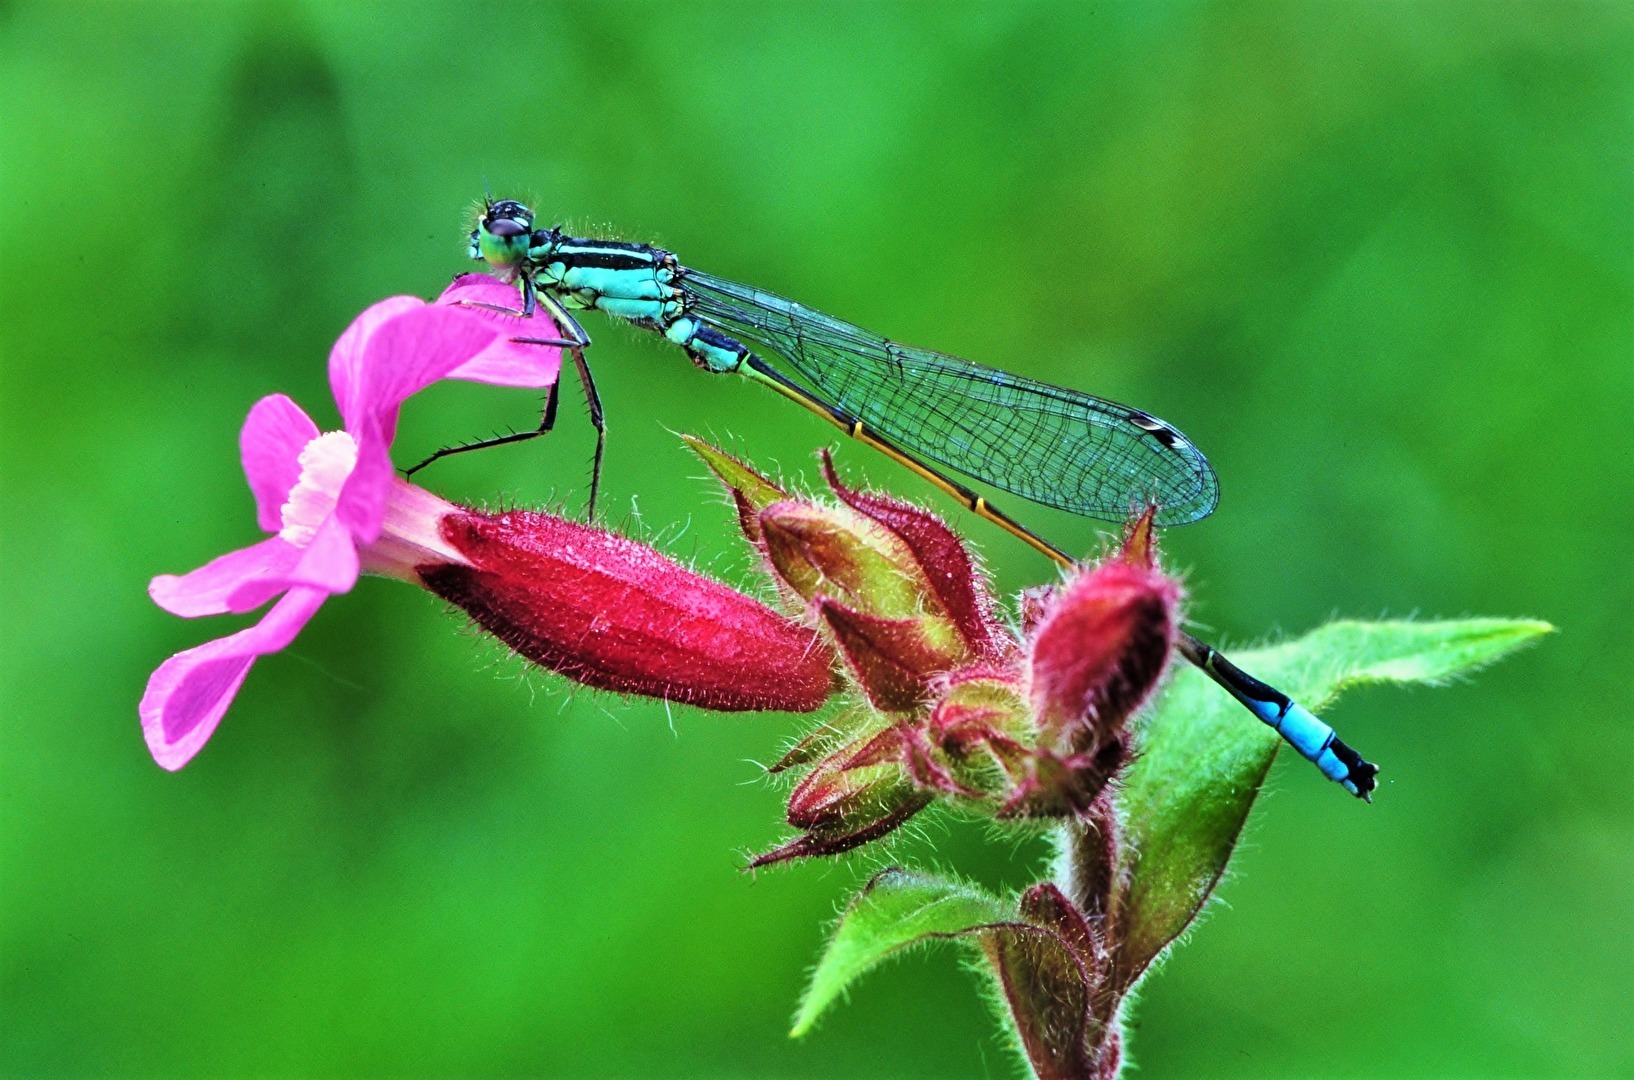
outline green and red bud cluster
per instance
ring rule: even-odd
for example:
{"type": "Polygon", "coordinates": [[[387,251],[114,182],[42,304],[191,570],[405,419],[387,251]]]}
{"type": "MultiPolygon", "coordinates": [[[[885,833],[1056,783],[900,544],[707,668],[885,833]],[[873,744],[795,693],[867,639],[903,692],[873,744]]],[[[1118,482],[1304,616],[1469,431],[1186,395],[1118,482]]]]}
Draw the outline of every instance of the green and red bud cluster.
{"type": "Polygon", "coordinates": [[[754,860],[754,866],[844,852],[885,835],[939,799],[1000,818],[1084,818],[1130,756],[1129,722],[1162,677],[1172,651],[1181,589],[1156,566],[1149,512],[1132,525],[1122,547],[1100,564],[1023,603],[1024,635],[1019,637],[998,618],[989,588],[966,547],[939,518],[919,508],[842,484],[825,454],[824,473],[837,505],[793,495],[712,446],[687,440],[731,491],[745,536],[758,548],[787,599],[803,606],[832,642],[861,701],[793,749],[772,771],[803,770],[789,798],[787,821],[802,834],[754,860]]]}

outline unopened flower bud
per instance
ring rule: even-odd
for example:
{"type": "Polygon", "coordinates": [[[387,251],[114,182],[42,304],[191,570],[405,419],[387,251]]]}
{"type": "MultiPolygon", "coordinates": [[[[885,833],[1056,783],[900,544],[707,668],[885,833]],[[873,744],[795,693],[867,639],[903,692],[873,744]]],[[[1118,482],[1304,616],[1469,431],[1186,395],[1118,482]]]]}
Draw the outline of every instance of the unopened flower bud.
{"type": "Polygon", "coordinates": [[[949,753],[959,755],[971,753],[997,739],[1026,740],[1031,732],[1030,714],[1018,679],[1006,671],[979,667],[956,673],[941,683],[939,696],[930,716],[929,727],[931,739],[949,753]]]}
{"type": "Polygon", "coordinates": [[[823,453],[824,474],[842,506],[825,505],[791,496],[733,457],[694,439],[687,442],[730,488],[746,535],[761,549],[783,590],[809,602],[833,634],[859,684],[877,709],[904,712],[928,703],[931,683],[947,673],[976,661],[995,662],[1014,656],[1014,644],[992,614],[992,602],[967,550],[947,526],[927,511],[880,495],[852,490],[838,480],[830,455],[823,453]]]}
{"type": "Polygon", "coordinates": [[[771,504],[760,512],[759,524],[771,566],[787,586],[808,601],[822,596],[886,618],[905,618],[925,611],[928,589],[907,546],[886,528],[851,510],[799,500],[788,500],[771,504]]]}
{"type": "Polygon", "coordinates": [[[928,617],[891,619],[858,611],[831,600],[818,600],[818,612],[834,636],[854,676],[874,706],[883,711],[907,711],[926,703],[932,681],[963,659],[963,646],[946,621],[928,617]]]}
{"type": "Polygon", "coordinates": [[[1020,922],[998,925],[984,937],[984,949],[995,968],[1034,1074],[1042,1080],[1112,1080],[1116,1075],[1120,1049],[1116,1030],[1099,1014],[1109,961],[1098,931],[1060,890],[1046,881],[1030,888],[1020,899],[1020,922]]]}
{"type": "Polygon", "coordinates": [[[737,458],[694,436],[682,435],[682,441],[697,454],[726,486],[736,508],[740,527],[749,541],[759,547],[764,547],[759,525],[759,513],[769,505],[790,498],[789,493],[737,458]]]}
{"type": "Polygon", "coordinates": [[[687,570],[648,547],[607,532],[535,512],[515,511],[492,515],[467,510],[442,519],[442,537],[467,565],[429,564],[418,571],[427,588],[465,611],[481,626],[524,657],[587,685],[727,711],[767,710],[810,711],[820,707],[832,691],[831,654],[812,630],[775,612],[758,601],[687,570]]]}
{"type": "Polygon", "coordinates": [[[1124,549],[1098,566],[1082,572],[1058,591],[1031,639],[1028,652],[1031,695],[1040,726],[1043,744],[1063,753],[1088,753],[1120,737],[1124,724],[1156,686],[1169,660],[1176,632],[1176,612],[1180,598],[1179,584],[1159,571],[1152,556],[1148,511],[1133,527],[1124,549]]]}
{"type": "Polygon", "coordinates": [[[753,859],[750,867],[759,867],[796,858],[839,854],[888,834],[931,802],[935,794],[916,779],[917,772],[933,783],[949,782],[930,760],[922,741],[916,741],[908,725],[898,725],[860,737],[825,757],[791,792],[786,820],[805,834],[753,859]]]}
{"type": "Polygon", "coordinates": [[[1030,747],[1022,754],[1010,754],[1007,763],[1014,783],[1006,799],[994,815],[1001,819],[1052,817],[1081,817],[1089,812],[1110,781],[1128,763],[1130,750],[1127,738],[1121,734],[1103,740],[1087,751],[1064,755],[1045,747],[1030,747]]]}
{"type": "Polygon", "coordinates": [[[1000,659],[1013,654],[1013,644],[1001,624],[994,618],[992,599],[974,561],[965,545],[939,517],[917,506],[876,493],[850,489],[839,480],[830,453],[822,453],[823,472],[832,490],[845,504],[890,531],[907,547],[930,594],[935,598],[935,608],[952,621],[965,643],[969,658],[1000,659]]]}

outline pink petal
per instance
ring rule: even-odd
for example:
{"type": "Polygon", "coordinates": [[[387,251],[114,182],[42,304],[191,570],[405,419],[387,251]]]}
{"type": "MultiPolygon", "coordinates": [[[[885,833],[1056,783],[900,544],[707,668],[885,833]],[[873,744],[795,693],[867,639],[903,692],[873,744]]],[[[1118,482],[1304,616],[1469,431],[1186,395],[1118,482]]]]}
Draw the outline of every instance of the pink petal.
{"type": "Polygon", "coordinates": [[[358,460],[339,497],[336,513],[359,544],[372,543],[379,536],[394,470],[388,454],[401,404],[407,397],[438,380],[495,342],[498,332],[484,321],[459,308],[427,306],[404,312],[383,325],[370,336],[358,372],[361,382],[355,387],[346,426],[358,445],[358,460]]]}
{"type": "Polygon", "coordinates": [[[156,603],[170,613],[185,617],[194,617],[252,610],[285,587],[282,583],[251,602],[248,596],[241,597],[247,584],[264,580],[283,582],[301,559],[301,550],[275,536],[250,547],[226,554],[183,576],[161,575],[151,580],[148,593],[156,603]]]}
{"type": "Polygon", "coordinates": [[[139,708],[145,739],[157,764],[174,771],[187,763],[210,737],[245,678],[255,658],[285,648],[329,595],[319,589],[293,589],[255,626],[177,654],[163,663],[151,676],[139,708]]]}
{"type": "Polygon", "coordinates": [[[359,556],[349,530],[332,514],[319,527],[311,542],[305,548],[297,549],[299,558],[287,567],[243,583],[228,596],[229,609],[237,612],[252,610],[278,594],[295,587],[316,588],[330,594],[347,592],[354,586],[359,573],[359,556]]]}
{"type": "Polygon", "coordinates": [[[414,393],[440,379],[497,342],[500,331],[465,308],[396,302],[410,298],[395,298],[370,307],[342,337],[331,354],[331,380],[346,427],[358,445],[358,460],[340,495],[335,513],[359,543],[370,543],[379,537],[388,492],[394,472],[389,453],[401,403],[414,393]]]}
{"type": "Polygon", "coordinates": [[[373,416],[364,416],[351,431],[358,444],[357,461],[339,496],[334,516],[348,529],[355,543],[362,545],[374,542],[381,533],[387,501],[395,473],[389,454],[389,439],[382,434],[379,420],[373,416]]]}
{"type": "Polygon", "coordinates": [[[248,484],[256,498],[258,521],[263,530],[274,533],[282,527],[280,510],[300,476],[299,454],[309,442],[319,434],[319,430],[307,415],[287,396],[277,394],[263,398],[252,407],[240,434],[241,458],[248,484]]]}
{"type": "Polygon", "coordinates": [[[376,303],[361,313],[343,333],[332,349],[329,361],[329,375],[332,392],[346,429],[350,430],[361,409],[358,399],[363,387],[368,342],[381,326],[407,312],[427,306],[425,301],[413,296],[396,296],[376,303]]]}
{"type": "Polygon", "coordinates": [[[292,587],[308,587],[321,589],[331,594],[348,592],[357,582],[360,566],[357,548],[348,530],[335,515],[330,515],[318,529],[312,541],[304,550],[300,563],[288,583],[292,587]]]}
{"type": "MultiPolygon", "coordinates": [[[[538,345],[501,338],[466,363],[448,373],[447,378],[507,387],[544,388],[555,384],[559,379],[562,357],[560,347],[538,345]]],[[[560,337],[552,320],[541,316],[536,326],[526,328],[521,335],[550,339],[560,337]]]]}
{"type": "Polygon", "coordinates": [[[292,587],[318,588],[327,593],[347,592],[354,585],[360,569],[356,547],[344,525],[332,516],[321,525],[311,544],[300,549],[276,536],[250,547],[231,552],[186,575],[160,575],[150,581],[149,594],[156,603],[170,613],[186,617],[249,612],[292,587]]]}
{"type": "Polygon", "coordinates": [[[383,324],[368,340],[360,370],[361,382],[355,393],[353,413],[347,416],[348,432],[366,411],[379,418],[384,439],[389,443],[395,434],[396,415],[403,401],[425,387],[441,379],[493,345],[501,332],[486,320],[465,309],[445,306],[426,306],[403,313],[383,324]]]}
{"type": "MultiPolygon", "coordinates": [[[[468,308],[470,304],[485,304],[493,308],[502,308],[520,312],[524,300],[517,285],[504,283],[487,273],[471,272],[456,276],[434,303],[441,305],[466,305],[469,310],[484,311],[480,308],[468,308]]],[[[497,311],[485,311],[500,322],[500,329],[511,329],[513,325],[525,322],[520,315],[510,315],[497,311]]]]}
{"type": "MultiPolygon", "coordinates": [[[[474,273],[459,276],[436,301],[438,305],[465,305],[458,308],[484,321],[506,335],[556,340],[566,335],[542,309],[528,319],[492,310],[495,306],[519,310],[522,300],[516,286],[503,284],[488,274],[474,273]],[[469,306],[475,304],[491,305],[487,307],[469,306]]],[[[475,357],[449,373],[450,378],[502,386],[544,388],[557,382],[561,365],[560,347],[519,343],[506,336],[497,341],[475,357]]]]}

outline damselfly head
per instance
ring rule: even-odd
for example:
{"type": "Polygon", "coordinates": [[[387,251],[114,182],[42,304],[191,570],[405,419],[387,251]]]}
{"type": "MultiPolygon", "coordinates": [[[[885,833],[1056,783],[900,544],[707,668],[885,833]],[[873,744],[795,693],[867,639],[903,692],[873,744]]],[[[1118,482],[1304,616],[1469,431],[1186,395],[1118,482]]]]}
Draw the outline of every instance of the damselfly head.
{"type": "Polygon", "coordinates": [[[529,250],[533,229],[534,214],[528,207],[514,200],[488,201],[471,237],[471,258],[485,261],[498,270],[506,271],[515,269],[525,261],[529,250]]]}

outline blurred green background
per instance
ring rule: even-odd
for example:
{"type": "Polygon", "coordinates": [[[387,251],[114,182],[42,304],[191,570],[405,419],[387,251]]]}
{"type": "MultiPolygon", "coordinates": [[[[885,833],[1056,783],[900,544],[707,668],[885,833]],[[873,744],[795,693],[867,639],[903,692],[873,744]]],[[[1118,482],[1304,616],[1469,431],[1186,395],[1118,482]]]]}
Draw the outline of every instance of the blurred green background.
{"type": "MultiPolygon", "coordinates": [[[[327,605],[290,650],[262,661],[204,754],[173,776],[147,758],[134,710],[149,671],[166,656],[244,621],[183,622],[151,605],[144,584],[259,538],[236,458],[237,428],[256,397],[284,390],[333,425],[323,362],[350,317],[389,293],[435,294],[464,261],[464,215],[485,188],[535,199],[543,219],[662,243],[696,266],[780,291],[885,333],[1136,404],[1173,421],[1205,448],[1223,478],[1219,514],[1165,538],[1209,632],[1238,644],[1347,615],[1535,615],[1561,634],[1466,686],[1352,695],[1333,718],[1386,772],[1375,806],[1356,804],[1297,761],[1279,763],[1218,906],[1148,987],[1132,1046],[1143,1077],[1634,1076],[1634,810],[1628,613],[1634,602],[1634,8],[1627,4],[633,4],[599,5],[42,4],[0,4],[4,635],[0,765],[0,1071],[17,1076],[1013,1076],[1016,1068],[952,953],[928,953],[878,972],[805,1044],[784,1031],[834,905],[886,857],[935,863],[1008,888],[1029,883],[1043,848],[938,819],[890,853],[748,877],[742,855],[780,838],[780,794],[757,771],[800,727],[791,716],[724,717],[613,699],[526,670],[423,592],[373,579],[327,605]]],[[[807,479],[832,429],[745,383],[704,377],[659,343],[591,321],[596,368],[610,416],[605,517],[732,581],[752,580],[718,494],[669,431],[698,432],[807,479]]],[[[591,436],[572,391],[557,436],[437,466],[427,485],[472,502],[581,507],[591,436]]],[[[449,386],[409,405],[397,458],[530,420],[529,393],[449,386]]],[[[1006,593],[1051,577],[1051,566],[995,530],[960,516],[1006,593]]],[[[1004,504],[1068,547],[1093,548],[1096,525],[1009,501],[1004,504]]],[[[926,498],[924,486],[852,443],[839,449],[845,471],[926,498]]]]}

